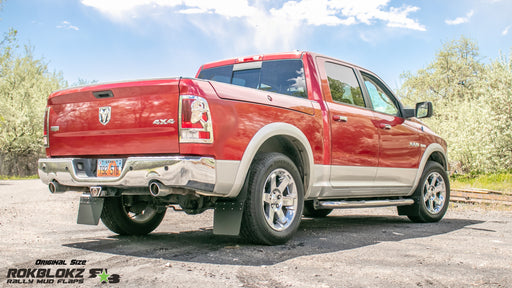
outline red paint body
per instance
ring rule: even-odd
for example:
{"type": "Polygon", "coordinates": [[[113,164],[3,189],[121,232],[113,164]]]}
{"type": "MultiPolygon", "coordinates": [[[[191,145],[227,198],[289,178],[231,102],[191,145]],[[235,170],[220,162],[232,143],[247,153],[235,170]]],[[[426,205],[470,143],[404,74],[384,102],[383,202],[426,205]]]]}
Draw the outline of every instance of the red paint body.
{"type": "MultiPolygon", "coordinates": [[[[376,112],[371,109],[335,103],[331,97],[325,71],[319,60],[323,56],[305,52],[266,55],[221,61],[203,65],[200,70],[220,66],[250,61],[285,59],[302,59],[308,94],[308,99],[301,98],[211,81],[188,78],[167,79],[106,84],[76,88],[55,92],[49,98],[49,126],[59,130],[49,132],[49,147],[46,151],[48,157],[123,157],[145,155],[195,155],[208,156],[224,160],[241,160],[251,139],[265,125],[276,122],[284,122],[294,125],[306,135],[313,153],[315,164],[350,166],[372,166],[406,168],[418,168],[423,148],[408,145],[412,142],[428,145],[434,142],[439,143],[446,151],[446,143],[416,120],[409,120],[376,112]],[[211,112],[214,143],[179,143],[178,120],[179,95],[196,95],[207,100],[211,112]],[[111,119],[105,126],[98,120],[98,108],[111,106],[111,119]],[[111,91],[114,96],[109,98],[96,98],[92,92],[111,91]],[[339,115],[349,117],[347,123],[332,120],[339,115]],[[174,123],[154,124],[158,119],[173,119],[174,123]],[[382,129],[383,125],[391,125],[391,130],[382,129]]],[[[344,63],[357,70],[362,68],[344,63]]]]}

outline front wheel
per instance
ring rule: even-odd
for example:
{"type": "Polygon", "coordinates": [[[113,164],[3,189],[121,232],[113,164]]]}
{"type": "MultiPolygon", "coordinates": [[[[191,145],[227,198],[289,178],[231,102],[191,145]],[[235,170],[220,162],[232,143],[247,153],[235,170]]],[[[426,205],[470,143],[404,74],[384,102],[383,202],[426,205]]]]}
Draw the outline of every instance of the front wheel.
{"type": "Polygon", "coordinates": [[[414,222],[424,223],[427,222],[436,222],[441,220],[445,214],[449,205],[450,189],[449,179],[446,172],[440,164],[436,162],[429,161],[426,165],[419,183],[413,195],[416,203],[410,206],[402,206],[397,208],[400,215],[405,215],[414,222]]]}
{"type": "Polygon", "coordinates": [[[122,235],[144,235],[153,231],[161,223],[166,212],[166,208],[158,208],[151,205],[150,201],[143,201],[146,199],[141,199],[133,198],[133,196],[121,196],[119,197],[111,197],[105,198],[101,218],[102,221],[107,228],[113,232],[122,235]]]}
{"type": "Polygon", "coordinates": [[[300,223],[303,207],[304,190],[300,175],[294,163],[287,156],[277,153],[267,153],[256,157],[249,172],[247,182],[243,189],[247,189],[247,198],[242,220],[241,235],[248,240],[252,242],[269,245],[283,244],[289,240],[298,228],[300,223]]]}

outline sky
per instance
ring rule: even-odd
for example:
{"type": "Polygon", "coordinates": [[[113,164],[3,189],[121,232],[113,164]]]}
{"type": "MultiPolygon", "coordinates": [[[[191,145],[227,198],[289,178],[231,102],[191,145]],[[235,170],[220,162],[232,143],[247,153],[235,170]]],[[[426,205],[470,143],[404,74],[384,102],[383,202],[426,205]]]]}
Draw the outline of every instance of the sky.
{"type": "Polygon", "coordinates": [[[201,64],[236,57],[297,50],[316,52],[361,66],[375,72],[393,89],[399,88],[402,82],[400,75],[407,71],[414,72],[427,66],[444,44],[463,35],[479,43],[481,60],[487,62],[497,58],[502,53],[509,56],[512,49],[512,0],[280,0],[276,1],[268,0],[4,0],[0,14],[0,33],[6,33],[10,27],[17,30],[19,43],[32,45],[35,56],[46,61],[51,71],[62,72],[65,79],[71,84],[81,79],[89,81],[108,82],[135,79],[162,78],[180,76],[193,77],[201,64]]]}

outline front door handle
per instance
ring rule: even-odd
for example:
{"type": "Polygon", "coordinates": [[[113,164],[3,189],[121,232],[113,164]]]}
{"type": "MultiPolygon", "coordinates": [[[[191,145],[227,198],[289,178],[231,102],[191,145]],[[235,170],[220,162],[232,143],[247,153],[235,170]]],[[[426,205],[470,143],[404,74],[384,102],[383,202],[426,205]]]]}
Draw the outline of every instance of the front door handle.
{"type": "Polygon", "coordinates": [[[349,119],[345,116],[337,115],[333,115],[333,119],[334,121],[343,122],[347,122],[348,120],[349,119]]]}
{"type": "Polygon", "coordinates": [[[391,125],[382,123],[381,125],[380,123],[380,128],[385,130],[389,130],[393,127],[391,125]]]}

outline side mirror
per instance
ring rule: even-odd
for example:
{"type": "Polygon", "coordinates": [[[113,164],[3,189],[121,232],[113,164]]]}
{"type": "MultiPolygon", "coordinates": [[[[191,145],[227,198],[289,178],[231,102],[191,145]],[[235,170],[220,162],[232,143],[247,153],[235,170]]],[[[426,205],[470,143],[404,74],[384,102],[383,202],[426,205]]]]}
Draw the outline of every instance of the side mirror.
{"type": "Polygon", "coordinates": [[[419,118],[427,118],[432,116],[433,114],[433,107],[432,102],[421,102],[416,104],[416,117],[419,118]]]}

